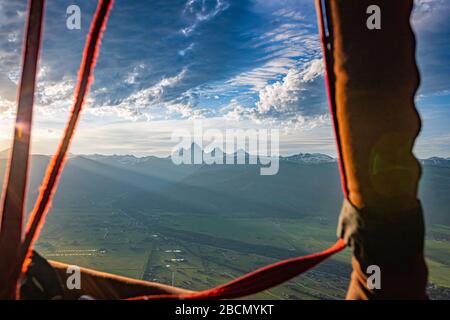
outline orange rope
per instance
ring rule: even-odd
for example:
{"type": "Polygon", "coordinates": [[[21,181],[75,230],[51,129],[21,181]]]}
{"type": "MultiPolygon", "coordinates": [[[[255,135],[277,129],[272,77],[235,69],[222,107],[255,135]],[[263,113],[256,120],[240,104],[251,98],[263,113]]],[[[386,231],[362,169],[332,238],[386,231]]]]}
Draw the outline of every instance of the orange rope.
{"type": "Polygon", "coordinates": [[[64,166],[69,146],[77,125],[84,101],[92,80],[92,75],[98,54],[100,43],[113,2],[113,0],[99,0],[99,2],[89,33],[80,68],[78,83],[75,92],[75,102],[73,106],[71,116],[65,130],[64,136],[59,146],[56,154],[52,159],[47,169],[45,177],[40,189],[39,197],[31,213],[24,242],[22,246],[21,255],[19,264],[22,273],[26,272],[29,262],[29,258],[34,243],[38,237],[48,211],[51,205],[51,201],[56,190],[60,175],[64,166]]]}
{"type": "Polygon", "coordinates": [[[30,143],[32,116],[37,68],[41,38],[45,0],[30,0],[28,14],[23,56],[22,72],[18,95],[18,105],[14,133],[14,137],[9,167],[6,176],[6,187],[4,192],[0,241],[0,298],[10,299],[15,298],[17,278],[12,276],[19,257],[19,251],[22,239],[23,215],[26,193],[30,143]]]}

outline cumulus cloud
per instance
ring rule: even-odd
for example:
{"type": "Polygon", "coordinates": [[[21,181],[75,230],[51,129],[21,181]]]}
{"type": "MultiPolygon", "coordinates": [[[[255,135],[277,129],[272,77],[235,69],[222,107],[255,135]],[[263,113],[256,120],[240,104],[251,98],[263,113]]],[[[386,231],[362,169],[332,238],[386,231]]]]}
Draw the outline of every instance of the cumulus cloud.
{"type": "Polygon", "coordinates": [[[232,99],[228,105],[220,110],[227,120],[251,120],[257,123],[264,123],[271,126],[278,126],[294,128],[312,129],[323,125],[329,122],[329,117],[327,111],[325,95],[325,89],[323,81],[316,81],[324,74],[324,65],[322,59],[314,59],[306,63],[292,67],[282,79],[271,84],[265,85],[258,93],[258,100],[252,105],[247,105],[237,98],[232,99]]]}
{"type": "Polygon", "coordinates": [[[295,68],[291,68],[285,77],[281,80],[267,86],[259,92],[259,100],[256,105],[259,113],[265,114],[273,110],[280,112],[293,111],[298,109],[298,105],[301,98],[301,93],[305,88],[304,84],[312,81],[323,73],[324,68],[322,60],[318,59],[315,59],[308,64],[304,69],[300,70],[295,68]]]}
{"type": "Polygon", "coordinates": [[[306,68],[300,72],[300,77],[303,83],[304,82],[309,82],[320,76],[324,74],[324,64],[322,59],[314,59],[316,60],[312,60],[306,68]]]}
{"type": "Polygon", "coordinates": [[[232,99],[229,104],[225,109],[224,107],[225,114],[225,118],[228,120],[236,120],[234,121],[240,120],[251,117],[251,115],[255,112],[254,108],[246,108],[239,103],[236,99],[232,99]]]}

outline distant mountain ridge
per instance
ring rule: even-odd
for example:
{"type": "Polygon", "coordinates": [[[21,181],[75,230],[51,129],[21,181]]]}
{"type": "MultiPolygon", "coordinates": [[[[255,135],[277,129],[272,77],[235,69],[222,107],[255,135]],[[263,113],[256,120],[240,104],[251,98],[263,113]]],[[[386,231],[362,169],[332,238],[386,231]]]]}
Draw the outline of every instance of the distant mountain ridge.
{"type": "Polygon", "coordinates": [[[335,162],[338,160],[337,159],[325,154],[319,153],[300,153],[298,154],[297,154],[285,157],[280,157],[280,160],[283,161],[298,163],[326,163],[335,162]]]}
{"type": "MultiPolygon", "coordinates": [[[[194,159],[194,153],[197,152],[201,153],[203,160],[205,155],[212,156],[219,152],[223,153],[223,163],[225,163],[227,157],[233,158],[235,163],[238,157],[245,159],[245,163],[249,163],[250,159],[258,158],[257,156],[249,153],[241,149],[233,153],[226,153],[220,149],[216,148],[208,152],[201,148],[196,144],[193,143],[189,148],[183,148],[178,151],[178,155],[183,156],[186,152],[189,153],[192,160],[194,159]]],[[[132,165],[145,162],[151,159],[170,159],[170,156],[166,157],[159,157],[151,156],[137,157],[133,155],[114,155],[89,154],[87,155],[80,155],[86,158],[98,161],[103,161],[108,160],[117,162],[119,164],[128,165],[132,165]]],[[[279,156],[279,161],[294,163],[310,164],[323,163],[332,163],[337,161],[337,159],[325,154],[319,153],[299,153],[294,155],[284,156],[279,156]]],[[[268,156],[262,156],[259,158],[268,158],[268,156]]]]}
{"type": "MultiPolygon", "coordinates": [[[[144,157],[137,157],[133,155],[77,155],[69,157],[53,204],[58,208],[81,207],[88,209],[98,206],[103,207],[109,205],[132,209],[136,212],[162,212],[236,215],[241,216],[251,215],[280,217],[319,216],[337,219],[336,209],[340,207],[342,199],[338,166],[335,159],[326,155],[314,153],[303,153],[296,155],[281,157],[279,171],[275,176],[260,176],[260,165],[175,165],[170,157],[162,158],[152,156],[144,157]]],[[[431,158],[424,162],[419,195],[427,213],[426,218],[429,222],[450,225],[448,210],[450,206],[450,187],[448,183],[450,176],[450,167],[446,166],[448,159],[431,158]]],[[[33,155],[30,162],[28,199],[28,207],[33,204],[37,196],[42,179],[50,157],[45,155],[33,155]]],[[[3,179],[8,157],[3,157],[0,161],[0,178],[3,179]]]]}
{"type": "MultiPolygon", "coordinates": [[[[308,164],[329,163],[337,162],[337,158],[321,153],[304,153],[300,152],[300,153],[287,156],[280,155],[279,160],[281,162],[308,164]]],[[[94,160],[103,160],[108,159],[124,165],[131,164],[131,165],[148,161],[150,159],[170,159],[170,156],[164,157],[149,156],[137,157],[133,155],[111,155],[90,154],[81,156],[94,160]]],[[[450,157],[445,158],[434,156],[432,157],[418,160],[423,165],[445,167],[450,167],[450,157]]],[[[239,150],[230,155],[235,159],[240,153],[244,156],[247,163],[250,158],[257,156],[248,153],[243,150],[239,150]]],[[[181,155],[184,152],[190,152],[193,158],[193,153],[196,148],[201,151],[203,155],[207,153],[198,146],[193,144],[191,148],[178,150],[181,155]]],[[[221,149],[214,149],[207,154],[211,155],[215,152],[223,152],[221,149]]],[[[228,155],[224,152],[223,154],[224,158],[228,155]]]]}
{"type": "MultiPolygon", "coordinates": [[[[170,160],[170,155],[165,157],[153,156],[143,156],[141,157],[130,154],[117,154],[107,155],[94,153],[96,154],[71,154],[70,157],[82,157],[101,162],[115,163],[119,165],[134,165],[152,160],[170,160]]],[[[299,163],[306,164],[329,163],[337,162],[337,158],[332,157],[326,154],[320,153],[301,153],[286,156],[280,155],[279,160],[281,162],[299,163]]],[[[435,156],[418,160],[423,165],[445,167],[450,167],[450,157],[441,157],[435,156]]],[[[195,149],[201,151],[203,155],[207,153],[203,150],[197,145],[193,143],[189,149],[180,149],[178,153],[189,152],[193,154],[195,149]]],[[[248,153],[243,150],[239,150],[231,154],[234,159],[239,155],[243,155],[247,161],[251,158],[256,156],[248,153]]],[[[5,159],[9,157],[10,153],[10,149],[6,149],[1,151],[0,152],[0,159],[5,159]]],[[[223,152],[221,149],[214,149],[208,153],[210,155],[215,153],[213,152],[223,152]]],[[[224,151],[224,159],[227,155],[224,151]]]]}
{"type": "Polygon", "coordinates": [[[137,157],[133,155],[115,155],[117,154],[111,155],[93,154],[90,154],[86,155],[79,155],[79,156],[93,160],[102,162],[103,161],[107,159],[109,159],[118,163],[122,165],[135,165],[139,163],[146,162],[147,160],[156,158],[158,157],[151,156],[141,157],[137,157]]]}
{"type": "Polygon", "coordinates": [[[421,164],[426,165],[444,167],[450,167],[450,158],[435,157],[431,157],[429,158],[420,160],[421,164]]]}

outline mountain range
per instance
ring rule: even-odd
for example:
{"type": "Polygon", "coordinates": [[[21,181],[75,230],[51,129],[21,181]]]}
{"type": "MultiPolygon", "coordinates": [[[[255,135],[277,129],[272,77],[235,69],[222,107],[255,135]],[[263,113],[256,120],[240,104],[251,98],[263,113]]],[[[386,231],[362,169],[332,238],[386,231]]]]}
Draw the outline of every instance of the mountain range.
{"type": "MultiPolygon", "coordinates": [[[[136,157],[132,155],[70,155],[53,203],[53,207],[81,207],[89,210],[99,206],[112,205],[142,212],[163,211],[183,213],[253,216],[297,217],[302,216],[316,216],[336,221],[342,200],[338,166],[335,159],[327,155],[316,153],[300,153],[296,155],[280,157],[280,168],[278,174],[271,176],[261,176],[258,165],[174,165],[169,157],[161,158],[152,156],[144,157],[136,157]]],[[[438,158],[422,159],[423,171],[420,188],[420,196],[425,208],[427,221],[450,225],[450,218],[447,211],[450,206],[450,159],[438,158]]],[[[43,155],[32,155],[31,163],[27,206],[29,211],[38,194],[38,189],[50,157],[43,155]]],[[[0,152],[0,179],[4,174],[8,152],[0,152]]]]}

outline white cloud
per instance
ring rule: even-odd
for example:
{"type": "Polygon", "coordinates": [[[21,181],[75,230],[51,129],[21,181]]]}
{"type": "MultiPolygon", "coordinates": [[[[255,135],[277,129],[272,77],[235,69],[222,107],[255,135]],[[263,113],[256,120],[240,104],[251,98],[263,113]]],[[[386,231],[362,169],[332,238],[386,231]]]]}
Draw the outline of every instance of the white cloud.
{"type": "MultiPolygon", "coordinates": [[[[117,104],[112,104],[109,102],[99,105],[95,98],[95,93],[100,93],[106,89],[101,87],[88,96],[85,106],[84,112],[94,116],[100,117],[115,116],[121,119],[135,120],[141,118],[148,120],[153,120],[156,116],[151,113],[153,109],[159,108],[170,113],[180,110],[180,114],[187,117],[199,116],[200,111],[193,110],[187,115],[189,108],[182,108],[181,105],[171,106],[172,103],[163,101],[162,99],[166,89],[172,87],[181,81],[185,75],[188,69],[184,69],[172,77],[166,77],[150,87],[137,91],[128,96],[117,104]]],[[[37,118],[46,120],[57,119],[61,119],[62,116],[66,116],[73,103],[73,94],[76,83],[71,77],[65,76],[59,80],[47,80],[45,77],[49,70],[45,66],[40,68],[35,94],[35,110],[37,118]]],[[[15,104],[16,86],[8,77],[0,80],[0,113],[3,117],[12,115],[16,108],[15,104]]],[[[138,71],[143,67],[139,65],[128,78],[137,77],[138,71]]]]}
{"type": "Polygon", "coordinates": [[[20,68],[19,66],[15,66],[11,68],[8,73],[8,79],[13,82],[13,83],[17,85],[19,82],[20,77],[21,73],[20,68]]]}
{"type": "Polygon", "coordinates": [[[119,105],[113,107],[120,112],[131,115],[132,114],[137,115],[133,110],[137,111],[140,109],[146,109],[151,106],[155,104],[161,103],[161,99],[164,95],[165,89],[173,86],[180,82],[184,77],[186,75],[187,69],[185,68],[175,76],[171,77],[164,78],[157,83],[147,88],[138,91],[133,93],[122,101],[119,105]]]}
{"type": "Polygon", "coordinates": [[[164,96],[166,89],[173,87],[183,80],[187,72],[187,68],[185,68],[174,76],[164,78],[155,84],[151,86],[134,92],[116,104],[112,104],[110,101],[103,104],[87,110],[91,115],[100,116],[115,115],[122,119],[131,120],[135,121],[140,119],[148,121],[158,119],[163,119],[169,115],[179,115],[183,118],[194,118],[201,117],[205,110],[194,108],[190,103],[182,103],[183,97],[165,101],[164,96]]]}
{"type": "Polygon", "coordinates": [[[279,112],[282,112],[295,110],[300,99],[301,92],[303,89],[303,84],[311,81],[323,74],[323,60],[315,59],[308,64],[306,68],[300,70],[296,68],[291,68],[287,74],[282,80],[266,86],[259,93],[259,100],[257,103],[257,109],[259,113],[264,114],[272,110],[279,112]]]}
{"type": "Polygon", "coordinates": [[[189,46],[182,50],[179,50],[178,53],[180,56],[185,56],[187,52],[191,51],[191,49],[192,51],[194,47],[194,43],[191,43],[189,46]]]}
{"type": "Polygon", "coordinates": [[[275,12],[274,15],[282,17],[287,18],[294,20],[300,20],[298,21],[305,20],[305,16],[301,14],[301,12],[293,10],[288,10],[290,9],[282,8],[284,9],[280,9],[275,12]]]}
{"type": "Polygon", "coordinates": [[[324,74],[324,64],[322,59],[314,59],[316,60],[312,60],[307,68],[300,72],[300,77],[301,75],[302,82],[308,82],[313,80],[319,76],[324,74]]]}
{"type": "Polygon", "coordinates": [[[246,86],[250,86],[252,91],[258,91],[264,88],[269,80],[276,79],[280,74],[285,75],[296,63],[295,59],[290,59],[282,57],[271,60],[260,67],[255,68],[247,72],[242,73],[228,81],[229,84],[239,86],[241,85],[246,86]]]}
{"type": "Polygon", "coordinates": [[[225,118],[228,120],[234,120],[236,121],[241,120],[245,117],[247,117],[253,113],[254,113],[254,109],[251,109],[243,107],[236,99],[232,99],[229,106],[226,107],[225,110],[230,110],[225,114],[225,118]]]}
{"type": "Polygon", "coordinates": [[[19,35],[18,32],[12,32],[8,34],[8,36],[7,41],[10,42],[17,42],[18,40],[19,35]]]}
{"type": "Polygon", "coordinates": [[[216,16],[229,8],[229,3],[221,0],[215,0],[215,4],[213,8],[209,8],[208,3],[210,1],[200,0],[188,0],[185,6],[184,11],[185,15],[187,13],[193,16],[194,22],[180,31],[186,36],[191,35],[193,31],[197,28],[200,23],[213,19],[216,16]]]}
{"type": "MultiPolygon", "coordinates": [[[[317,58],[321,56],[321,47],[319,39],[316,33],[311,33],[309,27],[295,20],[294,22],[284,23],[265,33],[258,37],[253,46],[264,51],[266,53],[261,60],[261,65],[234,77],[228,81],[229,84],[237,86],[249,86],[253,91],[257,92],[263,89],[267,85],[269,81],[277,80],[281,77],[286,76],[289,71],[294,67],[299,64],[299,60],[306,59],[317,58]]],[[[289,13],[282,10],[280,14],[287,14],[289,13]]]]}
{"type": "Polygon", "coordinates": [[[66,77],[59,81],[38,81],[37,86],[37,90],[36,94],[37,98],[37,103],[46,106],[50,106],[59,102],[62,101],[70,100],[73,94],[75,82],[70,78],[66,77]]]}
{"type": "MultiPolygon", "coordinates": [[[[65,76],[60,80],[56,81],[43,79],[43,77],[39,77],[36,85],[35,98],[35,108],[36,112],[48,118],[54,117],[55,118],[59,118],[62,114],[66,115],[68,111],[72,106],[73,102],[73,95],[75,87],[75,82],[70,76],[65,76]]],[[[40,68],[43,70],[43,74],[45,74],[45,68],[40,68]]]]}
{"type": "Polygon", "coordinates": [[[208,111],[207,109],[201,108],[195,108],[190,104],[174,102],[175,103],[171,102],[165,104],[165,108],[167,109],[169,115],[172,114],[177,114],[181,116],[181,118],[186,119],[200,119],[204,118],[204,116],[208,111]]]}
{"type": "Polygon", "coordinates": [[[131,104],[138,108],[144,108],[153,103],[159,102],[163,95],[166,88],[171,87],[181,81],[184,77],[188,69],[184,69],[179,73],[172,77],[164,78],[154,85],[142,90],[136,92],[132,94],[124,100],[124,104],[131,104]]]}
{"type": "Polygon", "coordinates": [[[136,80],[139,75],[140,75],[141,71],[145,69],[145,65],[144,64],[140,64],[136,66],[135,66],[131,72],[129,72],[125,80],[125,83],[130,84],[134,84],[137,82],[136,80]]]}
{"type": "MultiPolygon", "coordinates": [[[[72,78],[66,76],[59,80],[47,80],[46,78],[49,69],[45,66],[41,66],[38,71],[38,76],[35,91],[34,108],[36,116],[42,115],[48,118],[54,116],[59,117],[62,113],[66,113],[71,106],[73,99],[73,95],[75,84],[72,78]]],[[[11,116],[15,112],[16,108],[17,83],[20,77],[20,71],[15,72],[11,71],[7,77],[0,76],[0,101],[2,105],[0,108],[0,115],[3,117],[11,116]]]]}

